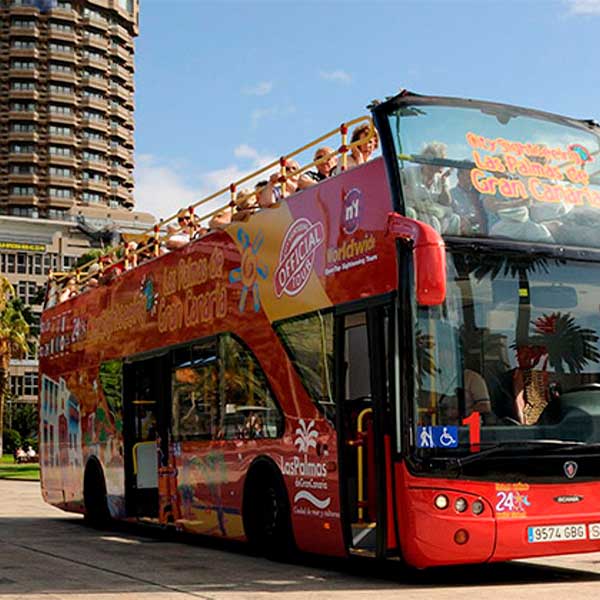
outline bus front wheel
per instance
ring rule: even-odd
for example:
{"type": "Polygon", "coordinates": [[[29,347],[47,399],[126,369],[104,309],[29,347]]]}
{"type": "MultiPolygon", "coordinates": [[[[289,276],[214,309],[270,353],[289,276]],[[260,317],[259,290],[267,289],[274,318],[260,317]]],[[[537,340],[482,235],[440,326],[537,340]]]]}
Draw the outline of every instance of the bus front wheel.
{"type": "Polygon", "coordinates": [[[84,478],[84,494],[85,516],[85,522],[89,525],[95,528],[104,528],[110,523],[110,514],[108,506],[106,486],[103,472],[101,467],[96,460],[91,460],[86,467],[84,478]]]}
{"type": "Polygon", "coordinates": [[[284,484],[280,475],[274,473],[269,469],[262,469],[250,476],[246,482],[243,512],[243,519],[246,535],[251,546],[259,553],[273,559],[289,558],[295,548],[290,516],[290,507],[284,484]]]}

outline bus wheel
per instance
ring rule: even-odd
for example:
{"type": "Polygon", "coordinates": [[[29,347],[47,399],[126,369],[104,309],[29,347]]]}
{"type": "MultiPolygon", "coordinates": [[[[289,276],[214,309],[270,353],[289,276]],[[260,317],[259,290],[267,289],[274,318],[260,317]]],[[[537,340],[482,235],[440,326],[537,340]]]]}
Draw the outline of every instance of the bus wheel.
{"type": "Polygon", "coordinates": [[[243,519],[245,531],[249,542],[255,551],[272,559],[285,559],[291,556],[295,547],[290,517],[290,507],[286,491],[280,475],[276,475],[268,470],[262,469],[257,473],[252,474],[246,482],[245,499],[243,509],[243,519]]]}
{"type": "Polygon", "coordinates": [[[85,516],[85,522],[89,525],[95,528],[104,528],[110,523],[110,513],[108,507],[106,486],[102,468],[96,460],[92,460],[87,463],[84,478],[84,494],[85,516]]]}

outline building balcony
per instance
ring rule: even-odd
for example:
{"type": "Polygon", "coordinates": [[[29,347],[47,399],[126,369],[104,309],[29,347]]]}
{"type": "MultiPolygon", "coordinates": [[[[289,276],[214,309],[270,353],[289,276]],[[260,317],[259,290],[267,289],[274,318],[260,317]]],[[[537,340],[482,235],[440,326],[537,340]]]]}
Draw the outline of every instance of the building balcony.
{"type": "Polygon", "coordinates": [[[32,90],[26,90],[10,89],[8,94],[9,100],[14,101],[23,100],[36,101],[39,99],[40,95],[38,91],[34,89],[32,90]]]}
{"type": "Polygon", "coordinates": [[[9,49],[9,55],[10,59],[17,59],[21,58],[26,59],[39,59],[40,54],[38,48],[17,48],[11,46],[9,49]]]}
{"type": "Polygon", "coordinates": [[[53,101],[62,103],[67,104],[77,104],[77,97],[74,92],[67,93],[63,93],[49,90],[47,96],[48,101],[53,101]]]}
{"type": "Polygon", "coordinates": [[[80,109],[89,108],[97,110],[106,113],[108,109],[108,103],[106,99],[101,99],[90,97],[82,96],[79,103],[80,109]]]}
{"type": "Polygon", "coordinates": [[[9,110],[9,117],[11,120],[28,121],[37,121],[39,117],[38,111],[9,110]]]}
{"type": "Polygon", "coordinates": [[[81,191],[87,191],[106,194],[107,190],[107,184],[106,180],[99,181],[91,179],[81,180],[80,187],[81,191]]]}
{"type": "Polygon", "coordinates": [[[55,41],[63,41],[72,43],[76,45],[78,41],[77,36],[75,30],[71,31],[56,29],[50,27],[47,34],[49,39],[55,41]]]}
{"type": "Polygon", "coordinates": [[[127,84],[132,85],[133,78],[133,74],[122,66],[113,63],[110,68],[110,72],[113,77],[117,77],[127,83],[127,84]]]}
{"type": "Polygon", "coordinates": [[[129,169],[122,166],[111,165],[110,169],[110,173],[111,177],[115,177],[125,181],[127,184],[132,178],[132,174],[129,169]]]}
{"type": "Polygon", "coordinates": [[[62,20],[67,21],[71,23],[77,23],[79,18],[78,14],[75,10],[56,7],[51,9],[50,15],[53,17],[59,18],[62,20]]]}
{"type": "Polygon", "coordinates": [[[48,195],[46,198],[46,204],[47,208],[70,209],[76,205],[76,200],[75,196],[69,198],[50,196],[48,195]]]}
{"type": "Polygon", "coordinates": [[[25,207],[37,206],[39,201],[39,196],[35,195],[25,195],[27,196],[12,194],[9,193],[7,200],[8,204],[12,206],[27,206],[25,207]]]}
{"type": "Polygon", "coordinates": [[[39,15],[39,9],[31,6],[19,5],[10,6],[10,14],[12,17],[25,16],[32,16],[37,18],[39,15]]]}
{"type": "Polygon", "coordinates": [[[133,152],[122,147],[109,147],[108,152],[109,156],[113,158],[117,158],[123,161],[126,164],[124,165],[133,167],[133,152]]]}
{"type": "Polygon", "coordinates": [[[76,115],[74,112],[70,113],[61,113],[47,112],[47,118],[49,122],[57,124],[75,125],[77,121],[76,115]]]}
{"type": "Polygon", "coordinates": [[[80,85],[85,86],[104,91],[108,90],[108,82],[107,78],[91,77],[87,75],[83,75],[80,79],[80,85]]]}
{"type": "Polygon", "coordinates": [[[101,152],[106,154],[108,147],[106,140],[97,140],[82,138],[80,136],[79,147],[82,149],[87,149],[101,152]]]}
{"type": "Polygon", "coordinates": [[[17,163],[38,164],[39,160],[37,152],[26,152],[22,153],[12,152],[9,151],[7,157],[7,161],[13,163],[17,163]]]}
{"type": "Polygon", "coordinates": [[[121,125],[117,125],[111,122],[110,129],[110,134],[116,137],[123,142],[129,144],[133,144],[133,131],[121,125]]]}
{"type": "Polygon", "coordinates": [[[130,90],[119,84],[115,82],[111,82],[109,90],[109,94],[114,98],[118,98],[123,103],[130,101],[132,98],[132,94],[130,90]]]}
{"type": "Polygon", "coordinates": [[[112,24],[109,31],[111,35],[120,39],[126,42],[130,42],[132,37],[130,33],[123,26],[116,24],[112,24]]]}
{"type": "Polygon", "coordinates": [[[108,171],[108,165],[106,162],[94,161],[96,160],[81,159],[80,164],[80,168],[82,169],[94,171],[100,173],[105,176],[108,171]]]}
{"type": "Polygon", "coordinates": [[[92,48],[98,49],[106,52],[108,49],[108,40],[105,38],[100,38],[88,36],[84,33],[81,37],[81,45],[92,48]]]}
{"type": "Polygon", "coordinates": [[[72,135],[66,136],[48,132],[47,137],[47,141],[50,143],[64,145],[72,146],[76,146],[76,138],[72,135]]]}
{"type": "Polygon", "coordinates": [[[108,20],[100,15],[88,15],[86,16],[82,16],[80,20],[81,25],[86,26],[105,28],[108,24],[108,20]]]}
{"type": "Polygon", "coordinates": [[[75,84],[77,83],[77,76],[75,71],[69,72],[60,71],[56,71],[48,70],[48,79],[53,82],[57,82],[75,84]]]}
{"type": "MultiPolygon", "coordinates": [[[[62,187],[75,188],[77,187],[77,180],[74,176],[68,177],[54,175],[48,174],[45,179],[47,185],[58,186],[62,187]]],[[[55,197],[50,196],[51,200],[55,197]]]]}
{"type": "Polygon", "coordinates": [[[122,185],[118,185],[116,186],[110,186],[109,191],[109,196],[115,196],[118,200],[122,202],[133,201],[133,192],[128,188],[122,185]]]}
{"type": "Polygon", "coordinates": [[[8,131],[8,138],[9,142],[38,142],[40,137],[37,131],[26,132],[18,131],[8,131]]]}
{"type": "Polygon", "coordinates": [[[128,124],[132,118],[132,112],[120,105],[112,105],[111,103],[110,110],[110,115],[113,117],[117,117],[121,119],[128,124]]]}
{"type": "Polygon", "coordinates": [[[82,56],[79,62],[80,66],[85,67],[89,67],[99,69],[105,71],[108,67],[108,62],[106,58],[97,57],[93,56],[82,56]]]}
{"type": "Polygon", "coordinates": [[[9,74],[11,78],[20,79],[22,78],[27,79],[38,79],[40,75],[40,71],[36,68],[32,69],[22,69],[9,67],[9,74]]]}
{"type": "Polygon", "coordinates": [[[9,31],[11,36],[14,36],[36,38],[39,36],[40,32],[39,28],[36,23],[33,27],[26,27],[16,26],[11,24],[9,31]]]}
{"type": "Polygon", "coordinates": [[[67,167],[76,168],[77,164],[76,159],[74,155],[69,156],[54,154],[48,154],[47,159],[48,163],[54,166],[62,166],[67,167]]]}
{"type": "Polygon", "coordinates": [[[92,129],[99,132],[106,133],[108,128],[108,122],[105,120],[90,119],[90,118],[82,116],[79,122],[80,127],[92,129]]]}
{"type": "Polygon", "coordinates": [[[77,56],[75,52],[67,52],[59,50],[48,48],[48,60],[56,60],[64,62],[75,63],[77,62],[77,56]]]}
{"type": "Polygon", "coordinates": [[[118,44],[111,44],[108,50],[111,57],[115,57],[119,60],[131,67],[133,66],[133,54],[122,45],[118,44]]]}
{"type": "Polygon", "coordinates": [[[25,173],[27,174],[19,173],[13,173],[9,172],[7,176],[9,186],[10,184],[18,185],[37,185],[39,181],[38,175],[34,173],[25,173]]]}

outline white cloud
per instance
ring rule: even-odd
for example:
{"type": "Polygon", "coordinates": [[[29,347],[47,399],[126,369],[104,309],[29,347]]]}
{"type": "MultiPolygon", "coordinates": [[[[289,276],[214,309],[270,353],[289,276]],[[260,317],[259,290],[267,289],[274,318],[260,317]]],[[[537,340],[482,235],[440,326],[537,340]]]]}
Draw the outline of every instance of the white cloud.
{"type": "Polygon", "coordinates": [[[350,84],[352,81],[352,76],[348,72],[341,69],[334,69],[336,70],[329,71],[319,70],[319,77],[327,81],[344,84],[350,84]]]}
{"type": "Polygon", "coordinates": [[[286,117],[296,112],[296,107],[292,105],[285,107],[276,106],[254,109],[251,113],[251,123],[253,128],[257,128],[261,121],[265,119],[272,118],[286,117]]]}
{"type": "Polygon", "coordinates": [[[268,164],[274,161],[276,157],[269,154],[263,154],[254,148],[246,144],[241,144],[234,149],[234,155],[238,158],[250,159],[252,165],[258,168],[268,164]]]}
{"type": "Polygon", "coordinates": [[[600,15],[600,0],[567,0],[567,4],[569,5],[569,11],[571,14],[582,15],[600,15]]]}
{"type": "Polygon", "coordinates": [[[242,93],[246,95],[260,96],[264,96],[268,94],[272,91],[273,87],[273,82],[269,81],[263,81],[251,86],[247,86],[242,89],[242,93]]]}

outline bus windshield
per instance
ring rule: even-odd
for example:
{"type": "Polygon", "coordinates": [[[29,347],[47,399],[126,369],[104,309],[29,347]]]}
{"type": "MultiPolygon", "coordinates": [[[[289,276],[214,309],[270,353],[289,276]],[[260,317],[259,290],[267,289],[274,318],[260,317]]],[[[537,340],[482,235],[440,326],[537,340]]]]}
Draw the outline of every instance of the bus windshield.
{"type": "Polygon", "coordinates": [[[464,456],[490,444],[517,442],[571,442],[576,445],[600,444],[600,313],[598,308],[599,288],[598,264],[506,252],[464,250],[451,246],[448,253],[448,275],[447,298],[442,306],[415,308],[415,385],[413,442],[417,452],[464,456]],[[478,439],[472,439],[475,426],[478,439]]]}
{"type": "Polygon", "coordinates": [[[400,107],[388,116],[400,169],[405,215],[429,224],[446,236],[458,236],[503,238],[536,243],[600,247],[600,237],[597,233],[600,222],[600,142],[597,128],[585,123],[512,107],[472,102],[450,101],[451,105],[416,104],[400,107]]]}

